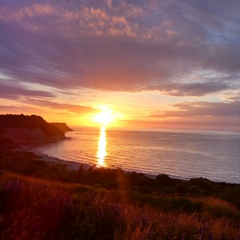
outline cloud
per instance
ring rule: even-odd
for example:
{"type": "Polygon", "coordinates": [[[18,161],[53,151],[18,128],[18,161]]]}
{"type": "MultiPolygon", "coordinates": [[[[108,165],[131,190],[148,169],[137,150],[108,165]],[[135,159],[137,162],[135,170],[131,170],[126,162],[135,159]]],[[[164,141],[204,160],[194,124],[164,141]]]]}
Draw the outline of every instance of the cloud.
{"type": "Polygon", "coordinates": [[[229,94],[228,93],[226,97],[228,100],[235,101],[240,101],[240,92],[234,93],[236,92],[232,92],[229,94]]]}
{"type": "Polygon", "coordinates": [[[240,105],[240,101],[238,100],[239,101],[225,102],[211,102],[203,101],[187,102],[183,102],[175,104],[171,106],[177,110],[172,110],[151,114],[150,117],[155,118],[173,117],[175,118],[202,117],[208,118],[213,116],[215,120],[216,118],[214,117],[225,117],[227,118],[234,117],[236,121],[239,117],[240,105]]]}
{"type": "Polygon", "coordinates": [[[180,128],[189,129],[197,129],[226,130],[237,131],[239,130],[240,104],[240,100],[234,97],[231,101],[225,102],[190,101],[186,102],[182,102],[171,105],[172,110],[158,111],[154,111],[147,116],[146,120],[129,120],[128,123],[131,127],[138,127],[143,126],[155,128],[163,128],[182,129],[180,128]]]}
{"type": "Polygon", "coordinates": [[[15,13],[10,15],[6,8],[1,8],[0,10],[1,16],[0,18],[7,22],[15,20],[15,21],[19,21],[27,18],[31,18],[41,16],[49,15],[53,13],[53,8],[49,5],[45,4],[41,4],[33,3],[33,4],[29,6],[24,6],[16,9],[11,13],[15,13]]]}
{"type": "Polygon", "coordinates": [[[186,84],[176,84],[172,84],[172,86],[168,86],[165,90],[162,90],[162,93],[164,93],[168,95],[177,96],[202,96],[209,93],[219,92],[219,91],[227,89],[228,87],[226,83],[223,83],[215,81],[215,82],[198,83],[186,84]]]}
{"type": "Polygon", "coordinates": [[[61,89],[86,88],[113,91],[127,91],[158,90],[165,94],[176,96],[201,96],[212,93],[239,88],[240,66],[240,47],[238,27],[240,23],[237,10],[240,6],[240,1],[232,1],[227,4],[224,0],[196,1],[129,1],[77,1],[73,2],[63,1],[34,1],[17,1],[15,5],[4,0],[0,5],[0,39],[0,68],[17,82],[26,82],[36,83],[61,89]],[[213,76],[207,76],[208,72],[214,72],[213,76]]]}
{"type": "Polygon", "coordinates": [[[226,117],[221,118],[217,119],[209,119],[196,117],[191,119],[185,118],[179,119],[178,121],[172,120],[159,121],[155,121],[149,120],[151,121],[143,120],[131,120],[125,121],[126,126],[133,128],[141,129],[144,127],[149,128],[164,129],[185,129],[184,132],[186,129],[195,130],[219,130],[234,131],[238,131],[239,129],[239,125],[235,118],[231,117],[230,118],[226,117]]]}
{"type": "Polygon", "coordinates": [[[15,106],[17,105],[0,105],[0,114],[4,114],[8,113],[15,114],[23,114],[21,113],[28,114],[36,114],[36,112],[39,114],[43,114],[45,113],[46,115],[46,110],[45,112],[40,109],[37,109],[33,107],[27,106],[20,104],[22,105],[15,106]]]}
{"type": "Polygon", "coordinates": [[[82,114],[83,115],[87,113],[94,113],[98,112],[98,110],[93,108],[77,104],[60,103],[46,100],[37,99],[29,98],[28,98],[23,101],[24,102],[33,105],[52,109],[57,110],[66,111],[70,113],[78,114],[82,114]]]}
{"type": "MultiPolygon", "coordinates": [[[[56,96],[52,93],[46,91],[34,90],[30,90],[26,89],[23,87],[15,85],[10,85],[4,84],[0,82],[0,90],[1,88],[0,94],[0,98],[10,99],[15,100],[19,99],[19,98],[24,96],[24,97],[28,96],[29,97],[52,97],[56,96]]],[[[0,79],[0,81],[4,82],[5,80],[0,79]]]]}

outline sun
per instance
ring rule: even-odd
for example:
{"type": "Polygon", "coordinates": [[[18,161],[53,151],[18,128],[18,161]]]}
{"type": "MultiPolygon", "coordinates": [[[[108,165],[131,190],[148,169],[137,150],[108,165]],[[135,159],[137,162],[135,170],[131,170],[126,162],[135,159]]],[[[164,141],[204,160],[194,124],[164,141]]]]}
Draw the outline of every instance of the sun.
{"type": "Polygon", "coordinates": [[[112,113],[112,110],[108,109],[107,110],[103,110],[99,113],[94,116],[94,121],[102,125],[108,125],[112,122],[113,122],[115,117],[114,116],[112,113]]]}

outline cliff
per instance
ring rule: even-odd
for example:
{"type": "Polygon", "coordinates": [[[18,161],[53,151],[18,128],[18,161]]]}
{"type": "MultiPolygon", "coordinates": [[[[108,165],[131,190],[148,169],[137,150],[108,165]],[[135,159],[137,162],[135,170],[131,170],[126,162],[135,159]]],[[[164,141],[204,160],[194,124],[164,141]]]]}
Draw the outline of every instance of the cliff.
{"type": "Polygon", "coordinates": [[[3,143],[5,145],[24,142],[37,141],[37,142],[44,141],[52,141],[61,140],[65,138],[63,131],[49,123],[46,122],[42,117],[34,115],[29,116],[21,114],[22,115],[13,115],[9,114],[7,115],[0,115],[0,143],[3,143]]]}
{"type": "Polygon", "coordinates": [[[63,132],[73,131],[71,128],[66,125],[66,123],[61,123],[55,122],[57,123],[50,123],[51,125],[56,127],[62,131],[63,132]]]}

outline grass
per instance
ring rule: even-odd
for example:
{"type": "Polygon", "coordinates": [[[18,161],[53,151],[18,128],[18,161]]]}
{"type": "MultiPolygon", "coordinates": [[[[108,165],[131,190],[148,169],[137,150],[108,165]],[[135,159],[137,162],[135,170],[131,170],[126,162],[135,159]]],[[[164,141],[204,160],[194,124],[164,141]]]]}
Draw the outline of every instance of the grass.
{"type": "Polygon", "coordinates": [[[0,240],[51,239],[104,239],[127,240],[172,239],[231,239],[238,240],[240,236],[240,209],[238,202],[239,184],[214,183],[204,179],[196,179],[189,181],[176,180],[160,174],[156,180],[148,178],[142,174],[132,173],[125,173],[121,170],[100,169],[87,171],[68,171],[64,165],[54,165],[43,163],[35,156],[25,152],[12,153],[2,152],[0,156],[0,240]],[[233,190],[230,195],[229,189],[233,190]]]}

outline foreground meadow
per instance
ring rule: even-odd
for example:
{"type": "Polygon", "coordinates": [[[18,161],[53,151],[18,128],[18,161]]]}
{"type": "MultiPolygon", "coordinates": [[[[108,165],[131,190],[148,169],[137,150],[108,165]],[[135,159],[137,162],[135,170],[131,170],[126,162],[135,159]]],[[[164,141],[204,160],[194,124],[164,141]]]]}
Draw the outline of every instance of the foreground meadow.
{"type": "Polygon", "coordinates": [[[32,153],[19,151],[15,152],[2,151],[0,157],[0,239],[98,239],[127,239],[131,240],[136,239],[240,239],[240,210],[239,199],[240,187],[236,184],[214,183],[204,179],[194,179],[187,181],[172,179],[165,175],[160,175],[155,179],[151,179],[142,174],[134,173],[125,173],[120,169],[90,169],[86,172],[81,168],[77,171],[68,171],[65,165],[52,164],[44,162],[32,153]]]}

